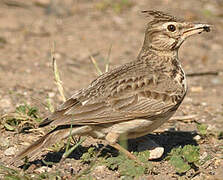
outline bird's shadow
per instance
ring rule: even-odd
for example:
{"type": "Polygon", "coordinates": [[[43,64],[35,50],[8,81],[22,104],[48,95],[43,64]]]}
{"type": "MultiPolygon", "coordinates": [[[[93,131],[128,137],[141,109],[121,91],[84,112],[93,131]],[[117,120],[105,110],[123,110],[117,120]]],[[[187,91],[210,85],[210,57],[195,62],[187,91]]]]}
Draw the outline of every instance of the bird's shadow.
{"type": "MultiPolygon", "coordinates": [[[[162,147],[164,147],[164,153],[161,158],[155,160],[155,161],[159,161],[164,159],[173,148],[190,144],[191,145],[198,145],[194,138],[197,134],[196,132],[192,131],[166,131],[161,133],[151,134],[146,135],[146,139],[150,139],[152,140],[162,147]]],[[[67,157],[73,159],[80,160],[83,154],[87,152],[90,147],[93,147],[98,151],[102,150],[99,156],[105,157],[109,155],[112,156],[118,156],[119,152],[115,149],[109,145],[105,146],[102,144],[98,144],[97,146],[93,146],[93,145],[86,147],[80,145],[67,157]]],[[[50,152],[46,154],[43,158],[44,161],[40,160],[36,160],[31,162],[29,162],[29,164],[25,169],[29,167],[29,166],[33,164],[39,167],[40,166],[51,166],[50,163],[58,163],[60,162],[65,151],[65,149],[63,149],[58,152],[50,152]],[[47,165],[46,162],[51,162],[47,165]]],[[[132,139],[128,140],[128,149],[131,153],[131,151],[136,152],[138,151],[137,148],[139,140],[145,138],[145,136],[136,139],[132,139]]],[[[19,166],[24,169],[24,164],[23,166],[19,166]]]]}
{"type": "MultiPolygon", "coordinates": [[[[154,141],[155,143],[164,148],[164,153],[161,158],[155,160],[155,161],[159,161],[165,159],[168,154],[172,149],[180,146],[183,147],[186,145],[198,145],[196,140],[194,138],[197,134],[197,132],[193,131],[165,131],[161,133],[151,134],[146,135],[146,139],[150,139],[154,141]]],[[[137,153],[137,144],[136,142],[142,138],[144,138],[145,137],[140,137],[140,138],[129,140],[129,144],[128,150],[131,151],[136,151],[137,153]]]]}

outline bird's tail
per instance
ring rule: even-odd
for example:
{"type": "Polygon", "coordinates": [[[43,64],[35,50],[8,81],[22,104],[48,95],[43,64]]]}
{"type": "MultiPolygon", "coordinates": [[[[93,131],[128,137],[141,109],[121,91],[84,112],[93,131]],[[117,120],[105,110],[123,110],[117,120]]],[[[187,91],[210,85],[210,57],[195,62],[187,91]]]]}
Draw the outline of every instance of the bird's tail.
{"type": "Polygon", "coordinates": [[[30,158],[31,157],[32,159],[36,157],[44,148],[49,147],[58,142],[69,137],[69,136],[85,134],[91,131],[92,128],[89,126],[76,126],[72,127],[72,130],[70,125],[65,125],[67,126],[60,126],[51,131],[42,137],[34,143],[21,152],[14,158],[13,159],[11,163],[12,164],[16,163],[17,161],[26,157],[30,158]]]}

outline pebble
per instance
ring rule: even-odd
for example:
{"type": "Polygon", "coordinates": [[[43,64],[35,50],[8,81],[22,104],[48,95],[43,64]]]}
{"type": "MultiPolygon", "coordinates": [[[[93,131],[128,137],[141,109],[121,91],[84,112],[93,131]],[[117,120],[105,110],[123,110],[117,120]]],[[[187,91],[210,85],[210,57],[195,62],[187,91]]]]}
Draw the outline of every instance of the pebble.
{"type": "Polygon", "coordinates": [[[49,98],[51,98],[55,97],[55,93],[53,92],[49,92],[48,94],[49,98]]]}
{"type": "Polygon", "coordinates": [[[200,135],[196,135],[193,139],[197,141],[201,139],[201,136],[200,135]]]}
{"type": "Polygon", "coordinates": [[[145,136],[144,138],[143,136],[143,141],[139,141],[138,144],[137,149],[139,152],[147,150],[149,150],[150,154],[148,161],[149,160],[153,160],[161,158],[161,156],[162,156],[164,152],[164,148],[160,146],[150,139],[149,137],[145,136]]]}
{"type": "Polygon", "coordinates": [[[46,166],[42,166],[42,167],[35,169],[34,172],[39,173],[49,172],[52,168],[50,168],[46,166]]]}
{"type": "Polygon", "coordinates": [[[191,87],[191,92],[196,92],[196,93],[204,91],[202,90],[204,89],[200,86],[193,86],[195,87],[191,87]]]}
{"type": "Polygon", "coordinates": [[[164,152],[164,148],[162,147],[156,147],[155,149],[151,150],[149,150],[150,153],[149,160],[152,160],[157,159],[162,157],[160,156],[162,156],[164,152]]]}
{"type": "Polygon", "coordinates": [[[4,154],[7,156],[15,155],[16,153],[16,147],[11,147],[7,149],[4,151],[4,154]]]}

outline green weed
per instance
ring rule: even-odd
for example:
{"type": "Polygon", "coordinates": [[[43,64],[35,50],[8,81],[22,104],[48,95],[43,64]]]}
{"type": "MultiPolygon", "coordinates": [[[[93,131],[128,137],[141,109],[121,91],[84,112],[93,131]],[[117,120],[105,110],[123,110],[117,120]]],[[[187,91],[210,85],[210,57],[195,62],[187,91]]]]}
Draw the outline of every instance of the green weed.
{"type": "Polygon", "coordinates": [[[197,124],[197,128],[200,135],[205,136],[207,135],[207,130],[208,126],[205,124],[199,124],[201,123],[197,124]]]}
{"type": "Polygon", "coordinates": [[[182,147],[175,148],[171,150],[171,151],[166,159],[170,162],[170,164],[174,166],[176,170],[176,172],[180,173],[184,173],[191,169],[191,168],[196,167],[200,165],[200,156],[199,147],[197,146],[191,145],[187,145],[182,148],[182,147]]]}
{"type": "MultiPolygon", "coordinates": [[[[139,152],[135,152],[134,155],[145,165],[139,165],[136,161],[132,160],[127,157],[122,153],[115,157],[111,156],[110,156],[108,152],[107,155],[103,156],[101,154],[99,155],[94,147],[90,147],[87,152],[82,155],[81,159],[83,163],[89,163],[89,164],[96,159],[97,159],[91,167],[93,168],[99,165],[106,165],[107,168],[114,171],[119,171],[120,175],[127,178],[128,177],[132,179],[132,178],[136,178],[141,176],[148,172],[148,169],[151,169],[151,165],[148,161],[149,155],[149,151],[139,152]]],[[[90,170],[87,171],[90,173],[90,170]]]]}
{"type": "Polygon", "coordinates": [[[30,106],[30,105],[25,104],[17,107],[14,113],[6,114],[1,117],[0,116],[1,124],[6,130],[11,131],[20,130],[26,128],[32,128],[37,126],[42,120],[38,114],[38,109],[35,107],[30,106]]]}

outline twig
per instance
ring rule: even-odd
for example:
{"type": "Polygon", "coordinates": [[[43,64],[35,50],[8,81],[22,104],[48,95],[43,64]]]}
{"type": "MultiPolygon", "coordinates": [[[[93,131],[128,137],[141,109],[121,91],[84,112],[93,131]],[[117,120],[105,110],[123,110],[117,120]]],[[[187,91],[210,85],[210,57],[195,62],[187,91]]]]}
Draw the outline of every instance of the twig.
{"type": "Polygon", "coordinates": [[[219,75],[219,72],[217,71],[208,71],[206,72],[201,72],[189,73],[185,76],[189,77],[200,76],[212,75],[215,76],[219,75]]]}
{"type": "Polygon", "coordinates": [[[27,1],[22,1],[21,3],[21,0],[17,1],[19,0],[3,0],[3,3],[8,6],[16,7],[23,8],[29,8],[30,6],[30,2],[28,5],[27,1]]]}
{"type": "Polygon", "coordinates": [[[197,117],[197,115],[188,115],[184,116],[176,116],[171,118],[170,121],[180,121],[193,119],[197,117]]]}

